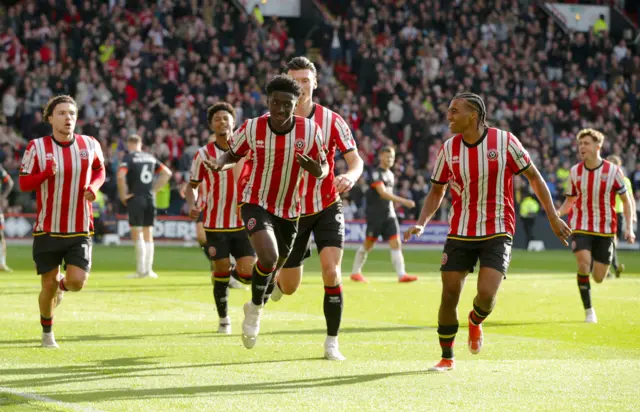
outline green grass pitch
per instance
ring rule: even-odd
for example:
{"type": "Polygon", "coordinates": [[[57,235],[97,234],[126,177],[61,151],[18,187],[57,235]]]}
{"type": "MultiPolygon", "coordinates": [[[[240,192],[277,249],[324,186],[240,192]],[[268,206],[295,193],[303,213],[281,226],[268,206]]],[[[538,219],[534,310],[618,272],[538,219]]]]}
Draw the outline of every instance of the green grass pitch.
{"type": "Polygon", "coordinates": [[[257,346],[249,351],[240,344],[241,305],[250,298],[249,290],[230,291],[231,336],[216,335],[217,320],[207,266],[199,249],[157,247],[155,268],[160,279],[125,279],[135,269],[133,248],[95,247],[94,271],[84,292],[68,293],[56,313],[55,330],[60,350],[39,349],[40,329],[37,301],[40,280],[34,273],[30,247],[11,246],[8,253],[14,273],[0,273],[0,411],[76,410],[81,411],[389,411],[472,410],[625,411],[640,410],[640,254],[636,252],[619,253],[628,270],[623,277],[592,285],[593,299],[600,324],[586,325],[577,287],[573,256],[568,250],[537,253],[515,251],[509,276],[499,292],[497,308],[485,324],[485,344],[480,355],[471,355],[466,347],[466,319],[475,291],[476,275],[469,276],[460,304],[461,326],[456,345],[457,371],[441,374],[426,372],[441,356],[435,329],[441,288],[438,270],[440,252],[406,251],[407,271],[421,277],[416,284],[396,284],[388,250],[372,252],[364,270],[372,284],[353,284],[348,279],[353,253],[347,250],[343,264],[345,307],[340,343],[346,362],[330,362],[322,359],[325,328],[322,306],[323,292],[317,257],[309,259],[302,287],[295,295],[267,305],[257,346]]]}

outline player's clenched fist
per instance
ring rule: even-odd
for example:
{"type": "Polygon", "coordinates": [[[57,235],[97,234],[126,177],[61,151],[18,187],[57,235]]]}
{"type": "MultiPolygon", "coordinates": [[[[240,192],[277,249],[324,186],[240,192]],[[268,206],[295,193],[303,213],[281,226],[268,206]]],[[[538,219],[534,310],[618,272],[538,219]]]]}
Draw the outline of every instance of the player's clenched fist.
{"type": "Polygon", "coordinates": [[[411,227],[406,231],[405,232],[403,236],[404,242],[408,242],[411,238],[411,236],[415,235],[417,237],[421,236],[424,231],[424,226],[420,225],[415,225],[411,227]]]}

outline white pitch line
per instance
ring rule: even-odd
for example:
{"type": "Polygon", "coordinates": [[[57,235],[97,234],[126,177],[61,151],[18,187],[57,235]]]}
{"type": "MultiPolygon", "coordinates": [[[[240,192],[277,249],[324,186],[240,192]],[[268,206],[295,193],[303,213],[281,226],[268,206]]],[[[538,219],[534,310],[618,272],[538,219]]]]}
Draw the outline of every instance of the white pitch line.
{"type": "Polygon", "coordinates": [[[0,387],[0,393],[4,393],[12,395],[18,397],[30,400],[53,404],[62,407],[76,411],[89,412],[102,412],[99,410],[95,409],[81,406],[71,403],[60,401],[44,396],[30,393],[26,393],[15,390],[10,388],[4,387],[0,387]]]}

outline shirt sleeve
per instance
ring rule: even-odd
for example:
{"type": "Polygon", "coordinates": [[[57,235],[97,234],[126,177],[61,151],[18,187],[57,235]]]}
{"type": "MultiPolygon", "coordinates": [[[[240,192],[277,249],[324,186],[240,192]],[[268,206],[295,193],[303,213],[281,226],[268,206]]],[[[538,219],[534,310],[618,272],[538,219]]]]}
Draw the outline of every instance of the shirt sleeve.
{"type": "Polygon", "coordinates": [[[121,170],[127,172],[129,167],[130,161],[130,154],[126,154],[123,158],[119,165],[118,170],[121,170]]]}
{"type": "Polygon", "coordinates": [[[332,136],[335,140],[337,145],[338,150],[343,154],[353,151],[357,149],[356,143],[350,129],[347,124],[341,116],[335,113],[335,120],[333,126],[332,136]]]}
{"type": "Polygon", "coordinates": [[[578,192],[576,183],[576,179],[577,177],[575,171],[572,169],[570,173],[568,181],[569,185],[568,190],[566,194],[566,196],[571,197],[577,196],[578,192]]]}
{"type": "Polygon", "coordinates": [[[100,143],[94,138],[90,138],[93,140],[94,150],[94,157],[92,165],[92,170],[97,170],[103,167],[104,163],[104,156],[101,147],[100,143]]]}
{"type": "Polygon", "coordinates": [[[204,174],[204,165],[199,150],[194,157],[193,161],[191,165],[190,173],[191,177],[191,182],[199,183],[202,182],[204,174]]]}
{"type": "Polygon", "coordinates": [[[246,121],[234,134],[229,145],[231,154],[235,156],[240,158],[244,157],[251,148],[250,145],[250,140],[249,140],[251,131],[248,125],[251,120],[252,119],[246,121]]]}
{"type": "Polygon", "coordinates": [[[507,160],[507,164],[511,171],[515,174],[519,174],[523,173],[526,169],[530,167],[531,161],[529,154],[518,139],[510,133],[508,135],[507,160]]]}
{"type": "Polygon", "coordinates": [[[437,156],[436,161],[431,178],[432,183],[444,185],[447,184],[451,177],[451,171],[446,159],[445,151],[444,150],[445,146],[443,145],[440,150],[437,156]]]}
{"type": "Polygon", "coordinates": [[[377,186],[385,186],[382,175],[378,169],[374,169],[371,174],[369,178],[369,185],[371,188],[375,188],[377,186]]]}
{"type": "Polygon", "coordinates": [[[0,180],[4,183],[6,183],[9,179],[10,177],[6,170],[4,168],[0,167],[0,180]]]}
{"type": "Polygon", "coordinates": [[[38,173],[39,171],[38,160],[34,141],[30,141],[24,153],[20,168],[20,175],[28,175],[32,173],[38,173]]]}
{"type": "Polygon", "coordinates": [[[628,190],[626,185],[625,178],[620,167],[616,166],[616,174],[614,182],[614,189],[618,195],[624,194],[628,190]]]}

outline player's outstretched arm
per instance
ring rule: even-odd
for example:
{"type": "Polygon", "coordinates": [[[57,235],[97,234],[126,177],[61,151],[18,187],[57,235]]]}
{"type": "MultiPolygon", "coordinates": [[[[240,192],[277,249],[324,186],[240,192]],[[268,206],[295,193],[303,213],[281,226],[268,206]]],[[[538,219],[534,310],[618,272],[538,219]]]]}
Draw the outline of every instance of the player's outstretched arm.
{"type": "Polygon", "coordinates": [[[221,156],[215,159],[211,158],[205,159],[203,160],[204,166],[213,171],[219,172],[227,170],[233,167],[235,163],[239,161],[242,158],[234,155],[231,151],[227,151],[221,156]]]}
{"type": "Polygon", "coordinates": [[[571,234],[571,230],[567,225],[560,217],[554,206],[551,195],[545,182],[538,170],[532,162],[531,165],[523,173],[528,180],[534,192],[541,203],[546,213],[554,233],[567,247],[568,245],[568,238],[571,234]]]}
{"type": "Polygon", "coordinates": [[[353,150],[344,154],[344,158],[348,167],[348,171],[345,173],[336,177],[334,185],[339,193],[349,192],[363,173],[364,162],[356,150],[353,150]]]}
{"type": "Polygon", "coordinates": [[[401,197],[396,195],[391,192],[386,190],[385,184],[375,184],[374,188],[378,193],[382,199],[391,201],[402,205],[406,207],[411,208],[415,207],[415,201],[401,197]]]}
{"type": "Polygon", "coordinates": [[[571,195],[566,195],[565,199],[563,203],[557,211],[558,216],[562,217],[563,216],[567,214],[571,209],[575,203],[576,199],[576,197],[571,195]]]}
{"type": "Polygon", "coordinates": [[[625,235],[625,239],[631,244],[635,243],[635,236],[633,224],[634,221],[635,209],[632,208],[632,200],[630,200],[630,195],[629,191],[627,191],[620,196],[623,203],[623,211],[625,219],[626,224],[625,235]]]}
{"type": "Polygon", "coordinates": [[[440,206],[446,191],[446,184],[441,184],[433,183],[427,196],[424,201],[419,218],[415,225],[408,229],[404,234],[404,241],[407,242],[411,237],[413,235],[419,236],[423,233],[424,229],[428,222],[433,216],[440,206]]]}

